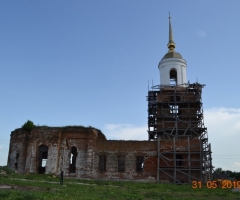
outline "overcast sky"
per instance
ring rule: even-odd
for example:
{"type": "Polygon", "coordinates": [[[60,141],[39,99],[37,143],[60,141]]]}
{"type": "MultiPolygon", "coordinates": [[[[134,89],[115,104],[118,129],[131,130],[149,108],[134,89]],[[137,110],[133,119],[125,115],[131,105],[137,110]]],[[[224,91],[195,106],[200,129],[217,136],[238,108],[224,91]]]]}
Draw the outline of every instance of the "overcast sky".
{"type": "Polygon", "coordinates": [[[93,126],[102,130],[108,139],[122,139],[147,140],[147,104],[148,80],[155,85],[160,83],[158,64],[167,51],[168,35],[168,12],[171,11],[173,33],[177,51],[182,55],[187,62],[187,80],[207,85],[203,90],[203,104],[205,120],[205,125],[208,129],[209,141],[212,145],[213,159],[213,166],[235,171],[240,171],[240,94],[239,90],[240,82],[239,78],[240,70],[240,25],[240,4],[240,0],[223,1],[219,0],[199,1],[184,0],[180,1],[140,0],[104,0],[100,1],[82,0],[43,0],[39,1],[25,0],[16,1],[0,1],[0,103],[0,165],[6,165],[11,131],[22,126],[29,119],[37,125],[59,126],[76,125],[93,126]]]}

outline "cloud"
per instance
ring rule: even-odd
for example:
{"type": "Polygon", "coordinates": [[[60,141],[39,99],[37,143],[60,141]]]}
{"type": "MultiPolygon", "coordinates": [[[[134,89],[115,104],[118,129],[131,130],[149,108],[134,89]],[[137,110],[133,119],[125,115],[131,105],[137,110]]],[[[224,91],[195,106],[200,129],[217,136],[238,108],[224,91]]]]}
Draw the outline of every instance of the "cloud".
{"type": "Polygon", "coordinates": [[[1,147],[0,145],[0,150],[3,149],[2,145],[1,147]]]}
{"type": "Polygon", "coordinates": [[[240,170],[240,162],[234,161],[231,166],[231,171],[234,171],[239,172],[240,170]]]}
{"type": "Polygon", "coordinates": [[[226,108],[223,107],[219,108],[206,109],[204,113],[205,119],[205,125],[208,129],[208,133],[209,141],[212,147],[213,164],[216,168],[220,167],[225,170],[240,171],[240,154],[239,150],[240,132],[240,109],[230,108],[226,108]]]}
{"type": "Polygon", "coordinates": [[[196,33],[198,37],[205,38],[207,35],[208,34],[204,31],[197,31],[196,33]]]}
{"type": "Polygon", "coordinates": [[[236,162],[236,160],[233,165],[234,166],[236,166],[240,168],[240,162],[236,162]]]}
{"type": "Polygon", "coordinates": [[[234,136],[238,137],[240,132],[240,109],[226,108],[214,108],[210,109],[207,109],[205,112],[205,120],[204,120],[209,129],[212,133],[212,135],[232,137],[234,136]]]}
{"type": "Polygon", "coordinates": [[[148,139],[147,124],[142,126],[137,126],[130,124],[106,124],[103,129],[103,133],[106,135],[107,139],[126,140],[146,140],[148,139]]]}

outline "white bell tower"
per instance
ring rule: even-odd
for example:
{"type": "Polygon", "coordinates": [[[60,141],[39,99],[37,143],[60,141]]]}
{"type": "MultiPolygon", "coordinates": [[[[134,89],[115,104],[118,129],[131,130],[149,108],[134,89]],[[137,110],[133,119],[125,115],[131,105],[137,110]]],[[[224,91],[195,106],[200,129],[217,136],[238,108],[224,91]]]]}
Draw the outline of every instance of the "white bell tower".
{"type": "Polygon", "coordinates": [[[175,44],[173,38],[170,14],[169,16],[169,41],[167,46],[168,46],[169,51],[165,55],[160,62],[158,66],[160,73],[160,83],[162,86],[166,86],[173,85],[185,87],[187,82],[186,72],[186,68],[187,66],[186,62],[182,57],[180,53],[176,52],[175,51],[175,44]]]}

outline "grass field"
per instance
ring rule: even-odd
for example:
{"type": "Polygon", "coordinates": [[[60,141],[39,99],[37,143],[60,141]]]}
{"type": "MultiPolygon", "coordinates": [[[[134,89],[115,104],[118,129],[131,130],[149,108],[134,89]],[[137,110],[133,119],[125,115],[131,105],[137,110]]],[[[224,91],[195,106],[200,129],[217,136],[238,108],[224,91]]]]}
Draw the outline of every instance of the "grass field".
{"type": "Polygon", "coordinates": [[[28,200],[37,199],[45,200],[50,199],[62,200],[87,199],[105,200],[106,199],[137,199],[141,200],[156,199],[174,199],[178,200],[185,199],[183,200],[192,199],[208,199],[213,200],[240,199],[240,192],[232,192],[231,189],[223,189],[219,188],[213,189],[209,189],[205,187],[200,189],[193,189],[191,185],[158,184],[154,183],[125,182],[117,181],[86,180],[72,179],[64,179],[64,184],[60,185],[60,178],[53,175],[40,175],[36,174],[20,175],[12,172],[4,167],[0,167],[0,199],[28,200]]]}

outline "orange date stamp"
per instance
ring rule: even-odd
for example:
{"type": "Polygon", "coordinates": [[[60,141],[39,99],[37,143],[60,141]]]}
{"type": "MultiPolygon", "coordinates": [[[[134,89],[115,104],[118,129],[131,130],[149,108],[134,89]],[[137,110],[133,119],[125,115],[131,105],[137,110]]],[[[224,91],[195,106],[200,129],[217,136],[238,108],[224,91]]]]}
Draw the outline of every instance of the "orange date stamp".
{"type": "Polygon", "coordinates": [[[205,187],[205,186],[210,189],[222,188],[222,189],[239,188],[240,188],[240,181],[222,180],[224,181],[208,181],[205,183],[204,183],[200,181],[192,181],[192,188],[195,189],[205,187]]]}

